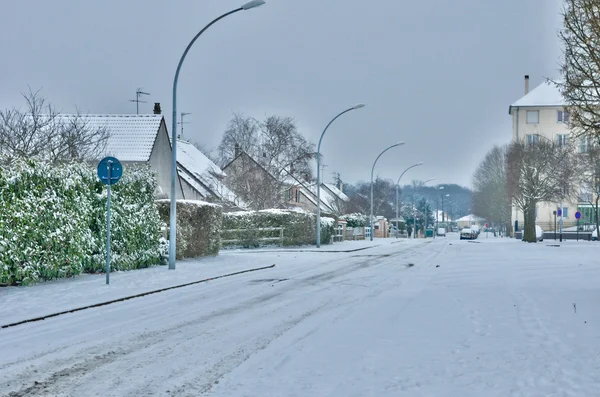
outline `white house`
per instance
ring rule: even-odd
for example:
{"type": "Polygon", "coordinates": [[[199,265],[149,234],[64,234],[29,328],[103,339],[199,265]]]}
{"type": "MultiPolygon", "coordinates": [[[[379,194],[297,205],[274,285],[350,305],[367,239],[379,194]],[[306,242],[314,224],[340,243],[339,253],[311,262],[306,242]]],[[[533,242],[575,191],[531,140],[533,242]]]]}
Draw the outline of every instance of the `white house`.
{"type": "MultiPolygon", "coordinates": [[[[512,141],[524,141],[530,144],[535,144],[541,139],[546,138],[561,145],[565,145],[573,139],[571,130],[569,126],[569,114],[564,110],[565,102],[557,86],[550,82],[543,82],[530,91],[529,86],[529,76],[525,76],[525,95],[509,106],[509,114],[512,118],[512,141]]],[[[537,210],[536,223],[545,230],[554,230],[554,212],[560,207],[559,203],[539,203],[537,210]]],[[[562,202],[563,226],[568,227],[576,224],[575,214],[578,209],[579,202],[562,202]]],[[[523,213],[513,206],[512,213],[512,223],[518,220],[520,230],[524,222],[523,213]]],[[[576,147],[578,152],[585,152],[591,142],[587,139],[579,138],[576,147]]]]}
{"type": "MultiPolygon", "coordinates": [[[[107,155],[117,158],[125,167],[129,164],[149,164],[153,170],[157,172],[158,190],[156,194],[170,196],[171,176],[171,147],[164,117],[159,114],[121,115],[113,114],[88,114],[79,116],[71,115],[60,115],[61,118],[79,117],[87,130],[107,129],[109,135],[105,150],[98,155],[98,160],[107,155]]],[[[183,198],[181,183],[177,180],[177,198],[183,198]]]]}
{"type": "MultiPolygon", "coordinates": [[[[66,120],[71,117],[78,117],[87,130],[93,131],[99,129],[105,129],[108,133],[108,138],[105,149],[98,156],[98,160],[107,155],[113,156],[120,160],[125,168],[129,164],[148,164],[157,175],[158,188],[155,195],[170,198],[172,153],[171,142],[164,118],[161,114],[109,115],[99,115],[89,114],[80,116],[70,115],[60,115],[59,117],[66,120]]],[[[189,142],[178,140],[177,152],[178,175],[176,189],[178,199],[196,199],[229,204],[238,209],[244,206],[231,191],[224,186],[220,179],[226,175],[216,165],[189,142]]]]}

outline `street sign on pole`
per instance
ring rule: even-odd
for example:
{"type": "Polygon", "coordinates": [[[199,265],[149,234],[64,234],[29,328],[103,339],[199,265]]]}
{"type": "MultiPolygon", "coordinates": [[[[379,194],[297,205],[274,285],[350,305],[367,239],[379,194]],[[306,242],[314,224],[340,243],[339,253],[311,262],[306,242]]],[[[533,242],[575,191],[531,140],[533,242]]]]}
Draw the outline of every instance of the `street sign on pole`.
{"type": "Polygon", "coordinates": [[[111,224],[111,214],[110,210],[111,198],[111,186],[117,183],[120,179],[122,175],[122,166],[119,160],[113,157],[106,157],[98,163],[97,172],[98,176],[101,182],[107,186],[107,226],[106,249],[106,284],[109,285],[110,261],[111,256],[110,252],[110,242],[111,232],[110,228],[111,224]]]}
{"type": "Polygon", "coordinates": [[[560,217],[562,217],[562,209],[560,208],[558,209],[557,210],[557,215],[560,217]]]}
{"type": "Polygon", "coordinates": [[[581,218],[581,214],[579,211],[575,213],[575,218],[579,220],[581,218]]]}

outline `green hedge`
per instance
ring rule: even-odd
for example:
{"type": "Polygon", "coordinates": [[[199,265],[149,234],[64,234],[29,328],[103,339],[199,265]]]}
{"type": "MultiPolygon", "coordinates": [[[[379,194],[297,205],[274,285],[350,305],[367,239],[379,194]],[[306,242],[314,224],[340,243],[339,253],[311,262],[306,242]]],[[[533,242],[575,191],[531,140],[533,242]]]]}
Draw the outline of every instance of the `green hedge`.
{"type": "MultiPolygon", "coordinates": [[[[176,258],[179,259],[218,255],[220,249],[221,239],[222,207],[218,205],[200,201],[188,200],[177,200],[177,213],[176,258]]],[[[157,200],[157,206],[161,217],[164,223],[169,224],[170,210],[170,200],[157,200]]]]}
{"type": "MultiPolygon", "coordinates": [[[[223,229],[222,236],[223,240],[239,240],[235,242],[222,243],[224,247],[233,247],[254,248],[265,245],[280,245],[280,240],[261,241],[260,238],[271,237],[279,237],[279,231],[262,231],[253,229],[283,228],[283,246],[297,246],[314,244],[316,239],[316,216],[310,213],[297,211],[272,209],[272,210],[227,213],[223,214],[223,229]]],[[[329,244],[334,233],[335,219],[327,217],[321,217],[321,244],[329,244]]]]}
{"type": "MultiPolygon", "coordinates": [[[[62,164],[58,166],[32,161],[24,161],[0,170],[0,284],[14,285],[77,275],[83,272],[95,272],[104,270],[106,189],[97,179],[95,169],[84,164],[62,164]]],[[[137,268],[159,263],[159,247],[160,219],[152,201],[156,180],[148,168],[125,167],[123,179],[114,187],[113,204],[115,216],[113,220],[113,268],[117,270],[137,268]]]]}

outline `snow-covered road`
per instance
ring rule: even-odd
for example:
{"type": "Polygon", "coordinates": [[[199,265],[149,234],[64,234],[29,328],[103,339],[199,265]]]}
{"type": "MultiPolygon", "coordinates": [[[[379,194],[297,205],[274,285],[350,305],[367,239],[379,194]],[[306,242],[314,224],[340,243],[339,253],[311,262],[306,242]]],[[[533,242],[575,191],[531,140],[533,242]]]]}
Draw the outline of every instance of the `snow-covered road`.
{"type": "MultiPolygon", "coordinates": [[[[546,243],[530,245],[507,239],[482,238],[476,243],[461,241],[454,235],[444,239],[388,242],[363,251],[342,253],[287,252],[226,253],[211,260],[216,267],[221,260],[230,267],[277,265],[272,269],[231,277],[0,330],[0,396],[460,396],[594,396],[600,394],[600,265],[598,244],[569,242],[552,248],[546,243]]],[[[15,311],[31,309],[33,305],[24,298],[11,300],[15,311]]],[[[170,272],[160,267],[149,272],[170,272]]]]}

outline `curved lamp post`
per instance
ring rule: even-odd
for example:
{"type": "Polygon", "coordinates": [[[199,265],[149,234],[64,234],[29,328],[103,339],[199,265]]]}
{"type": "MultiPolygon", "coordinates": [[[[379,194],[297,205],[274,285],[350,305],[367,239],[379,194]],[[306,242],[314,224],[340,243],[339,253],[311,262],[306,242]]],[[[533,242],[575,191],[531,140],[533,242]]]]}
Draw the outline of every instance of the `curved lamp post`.
{"type": "Polygon", "coordinates": [[[172,159],[171,182],[170,213],[170,220],[169,269],[175,269],[176,251],[176,192],[177,170],[176,148],[177,144],[177,110],[176,106],[177,92],[177,84],[182,64],[192,46],[198,38],[204,32],[215,23],[224,18],[237,12],[251,9],[265,4],[264,0],[253,0],[244,4],[238,8],[228,12],[216,18],[203,28],[191,41],[186,48],[179,61],[176,71],[173,84],[172,113],[172,159]]]}
{"type": "Polygon", "coordinates": [[[379,154],[375,160],[372,167],[371,174],[370,198],[370,214],[369,225],[371,230],[370,237],[370,241],[373,241],[373,236],[374,232],[373,225],[373,179],[374,169],[377,162],[382,155],[389,150],[395,147],[400,146],[406,143],[402,141],[388,147],[379,154]]]}
{"type": "Polygon", "coordinates": [[[364,104],[358,104],[343,111],[334,117],[327,125],[323,131],[320,137],[317,150],[317,184],[316,188],[317,192],[317,212],[316,247],[320,249],[321,229],[321,206],[320,191],[321,179],[320,174],[321,170],[320,161],[320,150],[322,139],[330,125],[338,118],[344,114],[353,110],[359,109],[365,106],[364,104]]]}
{"type": "Polygon", "coordinates": [[[398,179],[396,186],[396,238],[398,238],[398,231],[399,231],[398,226],[399,220],[398,222],[399,216],[399,184],[402,177],[407,171],[415,167],[420,166],[424,164],[423,162],[419,162],[407,168],[403,171],[398,179]]]}

